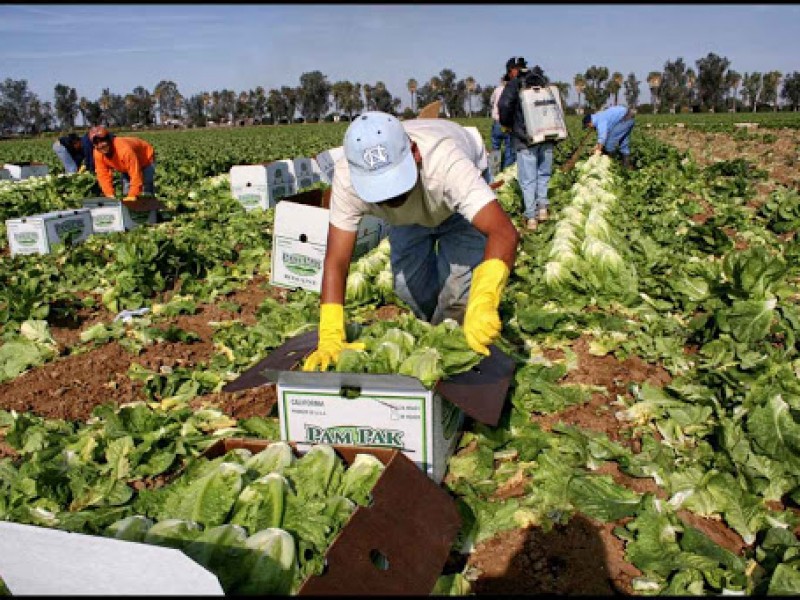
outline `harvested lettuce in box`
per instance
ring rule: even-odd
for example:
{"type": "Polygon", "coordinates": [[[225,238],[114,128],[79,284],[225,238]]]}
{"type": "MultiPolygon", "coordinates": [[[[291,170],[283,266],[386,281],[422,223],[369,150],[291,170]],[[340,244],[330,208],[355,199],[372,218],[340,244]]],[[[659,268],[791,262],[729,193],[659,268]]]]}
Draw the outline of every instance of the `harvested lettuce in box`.
{"type": "Polygon", "coordinates": [[[371,491],[385,469],[382,462],[370,454],[357,454],[349,467],[329,445],[315,445],[302,457],[296,458],[286,442],[276,442],[256,453],[237,448],[214,460],[200,456],[174,481],[150,494],[147,501],[137,505],[145,514],[129,515],[105,528],[105,536],[180,549],[215,574],[227,595],[284,595],[296,592],[309,576],[322,573],[325,553],[357,507],[371,504],[371,491]]]}
{"type": "Polygon", "coordinates": [[[475,352],[469,347],[462,329],[455,320],[447,319],[437,325],[432,325],[405,313],[393,321],[380,321],[357,330],[357,336],[350,340],[365,343],[365,350],[344,349],[336,365],[329,368],[341,372],[364,373],[400,374],[415,377],[430,390],[437,381],[471,369],[482,360],[483,356],[475,352]]]}

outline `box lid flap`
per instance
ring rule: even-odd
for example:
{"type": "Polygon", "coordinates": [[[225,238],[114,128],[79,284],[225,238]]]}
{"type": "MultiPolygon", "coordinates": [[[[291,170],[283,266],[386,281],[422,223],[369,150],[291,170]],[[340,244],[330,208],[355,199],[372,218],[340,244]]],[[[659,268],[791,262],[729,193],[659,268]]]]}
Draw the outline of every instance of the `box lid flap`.
{"type": "Polygon", "coordinates": [[[129,210],[135,212],[148,212],[152,210],[163,210],[165,206],[161,200],[150,197],[144,198],[137,198],[137,200],[129,202],[125,202],[124,205],[129,210]]]}
{"type": "Polygon", "coordinates": [[[326,554],[326,569],[322,575],[310,577],[299,590],[298,595],[365,595],[373,597],[387,595],[429,595],[442,571],[451,547],[460,527],[460,518],[455,503],[444,490],[432,482],[410,459],[398,452],[387,465],[385,471],[372,490],[372,506],[358,508],[326,554]]]}
{"type": "MultiPolygon", "coordinates": [[[[474,368],[437,383],[435,389],[471,417],[487,425],[495,426],[499,421],[515,367],[514,361],[495,346],[490,346],[490,355],[484,359],[474,368]]],[[[313,330],[291,338],[252,368],[247,370],[238,379],[224,387],[223,391],[237,391],[271,383],[308,381],[317,380],[321,385],[336,384],[333,379],[324,379],[333,375],[359,375],[350,382],[342,385],[359,385],[358,381],[364,381],[359,374],[297,372],[295,370],[306,356],[317,347],[317,331],[313,330]]],[[[413,378],[395,375],[368,375],[375,378],[376,384],[382,384],[383,380],[394,380],[410,379],[423,389],[423,385],[413,378]]]]}

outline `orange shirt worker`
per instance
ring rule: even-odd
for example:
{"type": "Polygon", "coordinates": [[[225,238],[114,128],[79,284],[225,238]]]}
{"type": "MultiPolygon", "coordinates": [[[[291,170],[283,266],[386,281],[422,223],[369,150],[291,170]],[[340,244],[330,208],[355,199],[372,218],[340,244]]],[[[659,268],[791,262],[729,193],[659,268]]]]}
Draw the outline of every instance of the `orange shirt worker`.
{"type": "Polygon", "coordinates": [[[154,183],[155,167],[155,155],[154,148],[144,140],[132,137],[117,137],[101,125],[90,128],[89,138],[94,148],[93,152],[97,178],[103,194],[107,197],[114,197],[113,170],[119,171],[122,175],[124,201],[134,201],[143,193],[151,196],[155,195],[154,183]]]}

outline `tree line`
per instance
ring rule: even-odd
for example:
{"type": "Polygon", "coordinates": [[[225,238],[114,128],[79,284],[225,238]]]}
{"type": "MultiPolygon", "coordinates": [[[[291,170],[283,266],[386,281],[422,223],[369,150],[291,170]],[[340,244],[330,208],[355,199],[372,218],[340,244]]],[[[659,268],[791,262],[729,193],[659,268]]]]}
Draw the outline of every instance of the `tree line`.
{"type": "MultiPolygon", "coordinates": [[[[347,81],[330,82],[321,71],[300,74],[299,85],[266,90],[261,86],[240,92],[224,89],[183,96],[175,82],[163,79],[151,91],[139,85],[126,95],[114,94],[106,87],[95,101],[79,95],[74,87],[59,83],[54,87],[54,102],[42,101],[29,89],[27,80],[6,78],[0,85],[0,131],[30,134],[76,128],[80,115],[83,127],[98,124],[119,128],[179,125],[196,127],[245,121],[251,123],[291,123],[301,120],[311,122],[342,116],[349,119],[365,110],[379,110],[412,119],[423,106],[440,99],[445,115],[455,117],[488,116],[491,110],[490,99],[496,84],[481,85],[471,75],[460,79],[452,69],[446,68],[421,84],[414,78],[408,80],[406,89],[410,103],[401,113],[402,96],[393,94],[381,80],[373,84],[347,81]]],[[[619,104],[621,91],[627,106],[658,112],[710,111],[777,109],[781,97],[792,111],[800,107],[800,72],[784,75],[778,71],[740,73],[732,69],[727,58],[711,53],[695,61],[695,68],[688,66],[681,57],[666,61],[661,71],[650,71],[645,84],[650,91],[650,105],[639,103],[641,81],[632,72],[627,75],[594,65],[575,75],[572,82],[552,81],[561,93],[564,106],[571,88],[576,94],[578,102],[567,107],[568,112],[582,112],[619,104]]]]}

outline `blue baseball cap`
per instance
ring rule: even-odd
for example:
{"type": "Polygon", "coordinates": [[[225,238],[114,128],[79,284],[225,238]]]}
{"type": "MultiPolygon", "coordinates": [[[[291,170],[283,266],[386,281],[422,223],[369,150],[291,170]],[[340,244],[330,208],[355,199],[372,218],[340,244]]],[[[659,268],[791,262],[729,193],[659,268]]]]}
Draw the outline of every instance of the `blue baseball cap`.
{"type": "Polygon", "coordinates": [[[411,150],[411,142],[400,121],[390,114],[378,111],[370,111],[363,114],[351,123],[345,134],[343,145],[349,168],[352,186],[361,199],[369,203],[377,203],[393,198],[409,191],[416,183],[418,176],[418,169],[411,150]]]}

